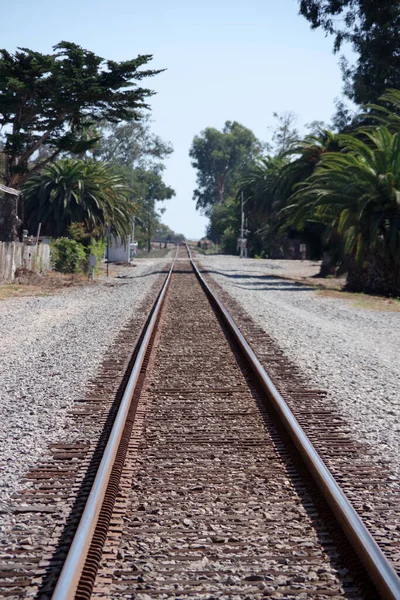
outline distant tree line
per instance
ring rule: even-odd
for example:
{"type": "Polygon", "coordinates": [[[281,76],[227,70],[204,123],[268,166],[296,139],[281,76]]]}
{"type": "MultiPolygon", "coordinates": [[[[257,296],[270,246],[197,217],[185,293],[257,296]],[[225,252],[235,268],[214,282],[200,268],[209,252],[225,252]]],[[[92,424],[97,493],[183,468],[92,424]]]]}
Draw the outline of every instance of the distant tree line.
{"type": "Polygon", "coordinates": [[[235,130],[240,132],[234,154],[230,143],[224,143],[227,127],[217,137],[213,130],[213,147],[207,129],[195,138],[190,153],[195,167],[202,172],[197,182],[207,181],[208,191],[207,196],[200,185],[194,195],[197,205],[210,218],[206,236],[220,245],[225,253],[236,253],[241,227],[242,205],[245,213],[245,231],[250,256],[294,258],[293,248],[305,243],[309,258],[323,259],[320,276],[346,272],[349,289],[400,296],[400,90],[391,90],[382,96],[379,103],[367,106],[359,115],[361,125],[346,133],[334,132],[315,123],[310,125],[310,134],[297,140],[292,114],[278,115],[278,126],[274,132],[275,147],[266,147],[241,125],[235,123],[235,130]],[[223,199],[219,194],[219,169],[223,169],[226,183],[223,199]],[[205,147],[210,156],[208,161],[204,160],[205,147]],[[246,131],[247,145],[243,144],[243,131],[246,131]]]}
{"type": "Polygon", "coordinates": [[[263,143],[247,128],[236,122],[227,122],[221,131],[209,127],[194,138],[190,151],[193,166],[197,171],[197,186],[193,197],[199,210],[210,218],[206,236],[220,245],[224,252],[236,253],[241,227],[242,205],[246,216],[244,230],[250,256],[287,257],[299,255],[300,244],[306,245],[309,258],[322,259],[321,275],[346,272],[348,289],[400,296],[400,39],[398,35],[400,23],[400,4],[389,0],[381,2],[365,2],[361,0],[300,0],[300,12],[311,24],[312,28],[321,28],[334,38],[334,51],[339,52],[344,42],[350,43],[357,56],[356,64],[350,65],[342,56],[341,61],[344,84],[344,95],[358,106],[356,113],[341,99],[336,99],[336,111],[329,126],[317,120],[307,125],[308,133],[302,138],[296,129],[294,113],[274,113],[275,123],[272,133],[272,144],[263,143]]]}

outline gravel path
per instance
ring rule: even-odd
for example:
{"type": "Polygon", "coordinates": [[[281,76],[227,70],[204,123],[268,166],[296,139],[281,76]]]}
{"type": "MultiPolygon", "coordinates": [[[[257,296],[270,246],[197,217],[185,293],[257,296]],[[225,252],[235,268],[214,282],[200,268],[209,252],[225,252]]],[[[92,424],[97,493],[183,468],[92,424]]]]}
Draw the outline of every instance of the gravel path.
{"type": "Polygon", "coordinates": [[[284,261],[258,260],[241,260],[235,257],[199,257],[199,261],[230,295],[238,301],[261,327],[265,329],[286,353],[310,378],[313,383],[328,390],[328,401],[336,405],[339,411],[347,417],[356,439],[370,442],[377,456],[388,462],[394,471],[400,474],[400,363],[399,337],[400,313],[394,313],[357,308],[340,299],[325,298],[318,296],[312,288],[279,278],[279,274],[293,276],[293,260],[286,271],[284,261]]]}
{"type": "Polygon", "coordinates": [[[17,489],[20,476],[31,466],[36,463],[39,456],[48,444],[57,439],[62,429],[68,409],[84,390],[86,384],[96,371],[105,352],[126,322],[132,317],[155,281],[167,260],[163,259],[141,259],[134,268],[124,267],[116,276],[100,282],[96,285],[64,290],[52,296],[13,298],[0,302],[0,345],[1,351],[0,374],[0,505],[6,503],[12,493],[17,489]]]}

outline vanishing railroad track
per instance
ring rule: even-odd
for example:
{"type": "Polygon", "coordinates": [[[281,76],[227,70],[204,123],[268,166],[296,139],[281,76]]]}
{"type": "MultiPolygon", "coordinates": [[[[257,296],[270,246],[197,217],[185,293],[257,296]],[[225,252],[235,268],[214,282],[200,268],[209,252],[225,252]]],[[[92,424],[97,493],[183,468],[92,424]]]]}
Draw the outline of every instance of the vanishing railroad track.
{"type": "MultiPolygon", "coordinates": [[[[36,550],[27,550],[22,536],[10,551],[11,567],[0,565],[0,597],[74,598],[197,599],[320,598],[388,598],[400,600],[400,582],[386,555],[397,568],[400,564],[399,537],[377,529],[377,539],[385,555],[357,516],[236,326],[187,255],[182,246],[130,360],[129,376],[122,378],[119,393],[104,424],[103,441],[84,462],[84,469],[91,474],[77,485],[68,466],[61,468],[64,478],[59,485],[60,498],[73,488],[75,499],[69,516],[58,526],[53,545],[38,542],[36,550]]],[[[43,530],[50,522],[53,503],[46,500],[49,491],[54,493],[54,474],[59,468],[48,466],[35,474],[38,482],[27,509],[42,515],[43,530]]],[[[56,447],[56,459],[66,466],[85,453],[84,441],[72,446],[56,447]]],[[[357,446],[324,430],[319,436],[347,455],[357,454],[357,446]]],[[[293,393],[300,406],[322,393],[299,383],[293,393]]],[[[368,485],[382,494],[386,476],[370,469],[368,485]]],[[[280,377],[289,390],[291,375],[282,361],[280,377]]],[[[391,519],[396,509],[380,500],[384,513],[391,519]]],[[[84,410],[95,425],[96,413],[86,403],[84,410]]],[[[112,379],[116,372],[113,363],[106,378],[112,379]]],[[[96,405],[98,392],[89,398],[96,405]]]]}

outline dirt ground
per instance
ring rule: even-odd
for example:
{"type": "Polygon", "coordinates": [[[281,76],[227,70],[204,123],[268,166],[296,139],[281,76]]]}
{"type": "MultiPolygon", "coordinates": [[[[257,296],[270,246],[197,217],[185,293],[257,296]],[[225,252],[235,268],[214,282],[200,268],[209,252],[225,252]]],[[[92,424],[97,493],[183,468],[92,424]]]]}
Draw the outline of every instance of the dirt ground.
{"type": "MultiPolygon", "coordinates": [[[[13,282],[0,285],[0,300],[7,299],[13,297],[19,297],[37,295],[41,296],[53,294],[65,289],[86,286],[96,286],[102,281],[106,275],[106,265],[101,265],[94,281],[88,279],[87,274],[66,274],[50,271],[44,274],[40,274],[24,269],[19,269],[13,282]]],[[[122,270],[124,265],[110,265],[109,272],[110,277],[115,277],[118,271],[122,270]]]]}

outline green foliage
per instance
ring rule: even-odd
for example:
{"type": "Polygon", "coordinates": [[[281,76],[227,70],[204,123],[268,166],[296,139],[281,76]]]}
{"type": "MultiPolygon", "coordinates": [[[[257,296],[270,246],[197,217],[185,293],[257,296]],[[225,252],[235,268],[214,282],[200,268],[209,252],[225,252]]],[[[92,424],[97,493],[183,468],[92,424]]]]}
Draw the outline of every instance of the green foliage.
{"type": "Polygon", "coordinates": [[[193,198],[196,202],[196,208],[202,211],[206,214],[210,214],[212,207],[216,204],[223,204],[228,197],[234,196],[236,191],[235,187],[238,179],[255,159],[263,151],[263,146],[254,135],[252,131],[237,122],[227,121],[222,131],[212,128],[207,128],[194,138],[189,154],[192,160],[192,165],[197,171],[197,188],[194,192],[193,198]]]}
{"type": "Polygon", "coordinates": [[[74,240],[64,238],[60,238],[51,242],[51,259],[54,269],[59,272],[66,273],[78,273],[82,272],[86,265],[86,253],[83,245],[74,240]]]}
{"type": "Polygon", "coordinates": [[[294,126],[297,119],[297,117],[294,112],[290,111],[280,113],[274,112],[273,116],[276,121],[276,126],[273,128],[272,139],[275,155],[279,155],[287,152],[291,145],[297,140],[299,136],[298,132],[294,126]]]}
{"type": "Polygon", "coordinates": [[[246,204],[246,210],[252,214],[255,218],[269,218],[273,212],[276,212],[280,199],[278,192],[278,185],[281,180],[281,172],[288,163],[288,159],[283,155],[273,156],[258,159],[254,164],[239,181],[238,194],[238,198],[242,193],[246,204]]]}
{"type": "Polygon", "coordinates": [[[185,241],[185,235],[181,234],[175,232],[168,226],[160,222],[156,227],[153,236],[155,240],[167,242],[173,242],[177,243],[185,241]]]}
{"type": "Polygon", "coordinates": [[[316,218],[328,225],[332,230],[336,229],[345,239],[345,254],[356,256],[357,263],[361,265],[367,253],[372,251],[393,264],[398,264],[400,260],[400,133],[393,134],[384,126],[371,131],[362,131],[363,139],[350,135],[342,135],[338,137],[342,148],[342,152],[328,152],[322,155],[318,166],[313,174],[303,183],[299,185],[297,190],[290,199],[291,203],[286,210],[293,225],[300,225],[306,220],[316,218]]]}
{"type": "Polygon", "coordinates": [[[372,123],[372,130],[376,125],[376,123],[386,126],[392,133],[400,132],[400,90],[389,89],[379,98],[380,104],[371,104],[366,107],[367,111],[364,115],[364,119],[372,123]]]}
{"type": "Polygon", "coordinates": [[[287,156],[292,158],[291,162],[287,161],[283,166],[279,178],[278,186],[279,194],[286,200],[296,185],[304,181],[313,174],[322,156],[327,152],[339,152],[339,146],[338,135],[326,129],[321,129],[314,134],[306,136],[303,140],[295,140],[287,151],[287,156]]]}
{"type": "Polygon", "coordinates": [[[236,254],[237,250],[237,235],[235,231],[232,227],[227,227],[223,233],[221,240],[221,249],[224,253],[229,254],[236,254]]]}
{"type": "Polygon", "coordinates": [[[100,142],[93,151],[93,156],[95,159],[130,168],[139,167],[143,169],[150,168],[155,160],[162,160],[169,156],[173,151],[171,144],[162,140],[159,136],[150,132],[149,116],[144,116],[138,121],[124,122],[120,124],[105,124],[101,126],[99,130],[102,135],[100,142]]]}
{"type": "Polygon", "coordinates": [[[335,36],[334,47],[335,52],[339,51],[343,42],[349,42],[359,57],[355,66],[349,66],[345,60],[341,60],[346,95],[356,103],[360,105],[376,101],[388,87],[400,89],[400,39],[398,34],[400,27],[400,4],[391,0],[368,1],[362,0],[299,0],[300,6],[300,12],[311,24],[312,28],[323,28],[327,33],[335,36]]]}
{"type": "Polygon", "coordinates": [[[90,243],[91,238],[89,233],[87,233],[84,223],[76,222],[72,222],[68,228],[68,237],[86,246],[90,243]]]}
{"type": "Polygon", "coordinates": [[[23,188],[26,227],[32,231],[36,230],[38,223],[42,223],[42,230],[44,234],[55,237],[66,236],[72,223],[82,223],[86,233],[95,237],[104,237],[108,225],[112,234],[125,239],[130,232],[134,206],[129,199],[130,191],[121,175],[111,171],[106,164],[76,159],[65,159],[46,166],[43,171],[32,176],[23,188]]]}
{"type": "MultiPolygon", "coordinates": [[[[139,85],[140,80],[160,72],[140,69],[153,57],[149,55],[141,55],[131,60],[119,62],[104,59],[74,43],[62,42],[53,47],[53,54],[42,54],[26,48],[20,48],[13,54],[4,49],[0,49],[0,127],[4,132],[4,145],[2,151],[4,170],[1,176],[8,187],[19,189],[34,174],[64,153],[76,154],[81,157],[98,143],[98,137],[93,130],[93,124],[102,121],[114,123],[137,120],[148,107],[145,100],[154,93],[139,85]]],[[[0,239],[7,241],[16,241],[21,222],[15,197],[8,195],[2,206],[0,217],[0,239]]]]}
{"type": "MultiPolygon", "coordinates": [[[[141,110],[148,107],[144,100],[153,94],[150,90],[139,87],[137,82],[160,71],[140,70],[152,57],[148,55],[143,55],[131,60],[119,62],[107,61],[74,43],[62,42],[54,46],[54,54],[42,54],[23,47],[13,54],[4,49],[0,50],[0,126],[12,128],[5,133],[6,183],[16,187],[26,181],[29,175],[29,160],[42,145],[46,145],[56,156],[60,151],[81,152],[84,148],[81,137],[82,132],[93,123],[104,120],[116,123],[122,120],[130,121],[138,118],[141,110]]],[[[88,148],[92,147],[92,141],[87,141],[88,148]]],[[[33,166],[37,171],[43,164],[33,166]]]]}
{"type": "Polygon", "coordinates": [[[87,249],[87,256],[92,255],[96,256],[96,270],[98,270],[98,267],[106,251],[106,241],[101,239],[99,240],[91,239],[90,243],[87,249]]]}
{"type": "Polygon", "coordinates": [[[139,245],[144,245],[146,240],[148,249],[150,249],[150,242],[157,228],[160,224],[160,214],[164,210],[158,211],[156,205],[156,201],[164,201],[171,198],[175,195],[175,191],[163,181],[162,174],[163,167],[159,165],[154,165],[149,169],[139,168],[133,169],[133,192],[137,208],[137,216],[136,218],[139,230],[135,233],[139,245]]]}
{"type": "Polygon", "coordinates": [[[238,235],[240,224],[240,210],[238,202],[235,198],[229,198],[224,205],[215,205],[210,215],[209,223],[207,229],[207,237],[215,243],[221,243],[222,238],[224,233],[227,228],[233,229],[236,233],[236,238],[238,235]]]}
{"type": "Polygon", "coordinates": [[[133,170],[133,188],[134,194],[137,199],[141,198],[146,200],[156,201],[154,200],[162,201],[170,199],[175,195],[175,191],[170,186],[166,185],[162,178],[162,172],[163,168],[158,165],[154,165],[149,169],[137,168],[133,170]]]}

